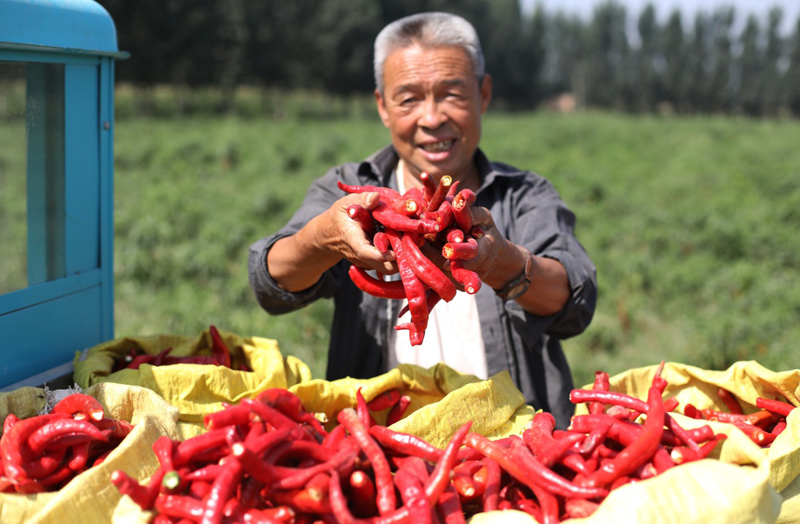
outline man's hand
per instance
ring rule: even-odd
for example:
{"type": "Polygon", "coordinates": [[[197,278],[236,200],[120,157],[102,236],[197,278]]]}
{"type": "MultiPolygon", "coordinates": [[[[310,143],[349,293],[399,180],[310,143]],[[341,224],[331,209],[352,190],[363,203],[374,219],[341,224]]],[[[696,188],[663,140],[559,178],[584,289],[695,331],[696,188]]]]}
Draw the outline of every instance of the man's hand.
{"type": "Polygon", "coordinates": [[[278,240],[269,251],[267,258],[267,265],[270,275],[283,289],[294,292],[307,289],[317,282],[324,272],[342,259],[346,259],[355,265],[367,269],[374,269],[382,273],[389,274],[397,272],[397,267],[392,253],[384,254],[374,247],[358,222],[352,219],[347,212],[347,207],[353,204],[359,204],[370,210],[377,206],[379,199],[378,193],[359,193],[348,195],[335,202],[330,208],[313,219],[294,235],[278,240]]]}
{"type": "MultiPolygon", "coordinates": [[[[473,225],[481,228],[484,234],[478,241],[478,254],[472,259],[464,262],[464,267],[476,272],[485,284],[497,290],[501,290],[524,271],[529,252],[523,247],[512,243],[499,233],[488,209],[475,206],[471,208],[473,219],[473,225]]],[[[565,269],[556,259],[534,256],[531,285],[526,293],[516,300],[525,310],[536,315],[547,316],[557,313],[565,306],[570,294],[569,284],[565,269]]]]}

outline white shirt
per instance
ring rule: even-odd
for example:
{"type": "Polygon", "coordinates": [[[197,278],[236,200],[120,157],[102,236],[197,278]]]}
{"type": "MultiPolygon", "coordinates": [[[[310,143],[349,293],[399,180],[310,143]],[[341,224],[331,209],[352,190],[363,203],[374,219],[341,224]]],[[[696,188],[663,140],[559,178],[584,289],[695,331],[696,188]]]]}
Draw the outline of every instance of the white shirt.
{"type": "MultiPolygon", "coordinates": [[[[486,355],[475,296],[459,290],[454,299],[448,303],[441,300],[431,310],[423,342],[420,346],[411,346],[407,330],[393,330],[389,342],[388,369],[392,369],[400,363],[414,364],[427,368],[441,362],[461,373],[474,375],[483,379],[488,379],[486,355]]],[[[397,169],[398,186],[401,194],[405,192],[403,164],[400,160],[397,169]]],[[[410,321],[410,313],[406,312],[394,325],[410,321]]],[[[407,300],[403,300],[403,306],[407,305],[407,300]]]]}

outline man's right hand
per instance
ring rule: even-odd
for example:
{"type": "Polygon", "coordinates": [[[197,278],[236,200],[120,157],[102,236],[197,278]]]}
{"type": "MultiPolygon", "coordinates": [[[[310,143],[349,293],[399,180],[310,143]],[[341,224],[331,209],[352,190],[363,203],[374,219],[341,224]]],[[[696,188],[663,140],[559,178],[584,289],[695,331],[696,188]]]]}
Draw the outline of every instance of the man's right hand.
{"type": "Polygon", "coordinates": [[[297,292],[309,288],[319,280],[324,272],[342,259],[346,259],[355,265],[367,269],[374,269],[381,273],[392,274],[397,272],[397,266],[392,253],[383,254],[374,246],[359,224],[348,215],[347,208],[353,204],[359,204],[370,210],[377,206],[379,199],[378,193],[358,193],[348,195],[335,202],[330,208],[313,219],[294,235],[280,239],[272,246],[267,256],[267,267],[270,274],[280,287],[291,292],[297,292]]]}

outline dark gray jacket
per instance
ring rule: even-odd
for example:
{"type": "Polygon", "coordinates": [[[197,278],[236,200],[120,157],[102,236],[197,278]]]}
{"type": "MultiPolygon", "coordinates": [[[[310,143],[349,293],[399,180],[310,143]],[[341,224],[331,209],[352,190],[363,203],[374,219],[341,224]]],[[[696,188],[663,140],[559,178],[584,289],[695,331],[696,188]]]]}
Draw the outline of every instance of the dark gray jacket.
{"type": "MultiPolygon", "coordinates": [[[[488,208],[499,231],[510,241],[523,246],[536,255],[549,257],[560,261],[566,269],[572,293],[566,307],[556,315],[541,318],[525,312],[515,301],[500,301],[489,286],[483,286],[476,295],[490,376],[506,369],[529,403],[553,414],[561,428],[566,427],[574,408],[568,397],[574,383],[559,340],[580,334],[590,324],[595,308],[597,289],[595,267],[574,235],[575,216],[565,205],[549,181],[534,173],[523,171],[501,163],[490,162],[479,149],[475,160],[482,178],[475,205],[488,208]]],[[[395,170],[398,158],[393,148],[388,146],[360,163],[349,163],[333,168],[312,184],[301,207],[280,231],[255,243],[250,247],[249,268],[250,282],[259,303],[269,314],[282,314],[301,308],[319,298],[333,298],[335,303],[326,378],[332,380],[345,377],[368,378],[385,372],[388,334],[399,311],[399,300],[387,307],[386,300],[370,296],[357,289],[348,276],[349,261],[343,260],[326,272],[314,286],[300,293],[290,293],[279,288],[266,270],[266,255],[271,246],[280,238],[294,234],[312,218],[327,209],[344,194],[337,186],[338,178],[347,184],[388,186],[397,189],[395,170]]]]}

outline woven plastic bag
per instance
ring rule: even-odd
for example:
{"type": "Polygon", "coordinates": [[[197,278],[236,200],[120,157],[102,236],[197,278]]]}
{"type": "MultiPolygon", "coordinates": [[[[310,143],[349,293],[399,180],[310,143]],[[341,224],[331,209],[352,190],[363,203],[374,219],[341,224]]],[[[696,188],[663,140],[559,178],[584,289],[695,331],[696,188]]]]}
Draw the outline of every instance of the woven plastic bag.
{"type": "MultiPolygon", "coordinates": [[[[584,520],[588,523],[612,521],[621,522],[699,522],[705,524],[712,522],[774,522],[787,523],[800,521],[798,492],[800,485],[800,413],[794,411],[787,419],[787,429],[766,449],[761,448],[730,424],[690,419],[679,414],[672,414],[686,428],[710,424],[717,433],[724,433],[729,437],[719,443],[710,459],[682,465],[654,478],[613,491],[592,517],[584,520]]],[[[779,394],[795,405],[800,405],[800,371],[774,373],[756,362],[737,362],[725,371],[713,371],[667,362],[661,374],[668,384],[663,397],[676,396],[680,406],[690,403],[700,409],[728,410],[717,394],[718,387],[724,387],[738,398],[746,412],[756,411],[755,399],[760,396],[773,398],[779,394]]],[[[630,370],[610,378],[611,389],[644,399],[658,366],[650,366],[630,370]]],[[[576,405],[576,414],[587,413],[586,405],[576,405]]]]}
{"type": "MultiPolygon", "coordinates": [[[[498,437],[521,433],[527,423],[531,420],[535,410],[526,404],[523,395],[513,383],[507,372],[501,372],[484,381],[473,375],[462,374],[443,364],[438,364],[428,369],[413,365],[401,364],[389,372],[370,379],[359,379],[347,378],[334,381],[312,380],[288,388],[302,400],[307,410],[325,414],[330,421],[343,408],[356,406],[356,393],[360,387],[365,400],[369,401],[384,390],[396,388],[412,399],[404,418],[391,426],[394,430],[412,434],[423,438],[435,446],[444,448],[460,426],[469,421],[473,422],[472,431],[491,437],[498,437]]],[[[377,415],[376,422],[385,423],[385,413],[377,415]]]]}
{"type": "MultiPolygon", "coordinates": [[[[117,469],[121,469],[135,478],[144,479],[152,475],[159,464],[152,451],[152,444],[163,434],[177,439],[179,435],[177,425],[178,411],[151,390],[139,387],[109,383],[95,385],[83,392],[96,398],[105,408],[106,416],[134,424],[134,429],[107,458],[103,463],[82,473],[57,492],[26,495],[7,493],[0,494],[0,522],[7,524],[24,523],[29,524],[58,524],[66,522],[73,524],[93,524],[111,521],[111,517],[121,498],[119,491],[109,480],[112,472],[117,469]]],[[[40,413],[46,404],[45,389],[27,387],[0,394],[0,416],[3,420],[10,412],[23,419],[40,413]]]]}
{"type": "Polygon", "coordinates": [[[183,439],[203,432],[202,420],[203,414],[221,409],[223,403],[237,403],[243,398],[252,398],[258,392],[271,387],[286,388],[312,378],[308,366],[296,357],[282,355],[275,340],[258,337],[243,337],[221,330],[220,334],[230,350],[234,364],[246,363],[252,371],[241,371],[221,366],[185,364],[162,366],[142,365],[137,369],[125,369],[114,371],[114,364],[132,351],[154,355],[169,347],[171,356],[210,355],[212,342],[210,330],[205,330],[197,336],[165,335],[120,338],[103,343],[76,354],[74,361],[74,381],[81,387],[85,388],[97,383],[110,382],[140,386],[153,390],[173,406],[177,407],[180,414],[179,425],[183,439]]]}
{"type": "MultiPolygon", "coordinates": [[[[412,399],[403,419],[391,426],[395,430],[409,433],[422,437],[437,447],[444,448],[457,429],[469,420],[473,422],[472,430],[494,438],[520,433],[536,411],[526,405],[524,397],[512,382],[508,373],[502,372],[486,380],[470,375],[461,374],[442,363],[428,369],[412,365],[401,365],[386,373],[370,379],[347,378],[331,381],[317,379],[304,381],[287,388],[299,397],[308,411],[326,415],[329,427],[336,425],[335,414],[347,407],[356,408],[358,389],[368,402],[382,392],[395,387],[412,399]]],[[[123,497],[113,513],[113,524],[143,524],[149,522],[154,513],[140,510],[128,497],[123,497]]],[[[377,423],[385,423],[386,412],[375,413],[377,423]]]]}

